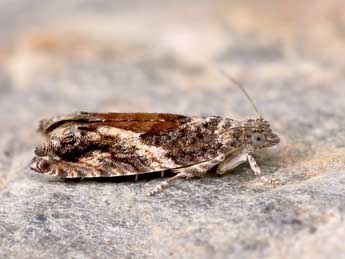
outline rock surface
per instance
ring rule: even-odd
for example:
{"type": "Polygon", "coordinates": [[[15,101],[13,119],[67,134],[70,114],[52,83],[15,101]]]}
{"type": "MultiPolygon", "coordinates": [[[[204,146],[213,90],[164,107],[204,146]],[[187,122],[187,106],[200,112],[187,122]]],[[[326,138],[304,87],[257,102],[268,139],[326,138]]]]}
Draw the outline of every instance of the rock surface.
{"type": "Polygon", "coordinates": [[[344,17],[345,7],[342,1],[315,1],[313,8],[305,1],[269,1],[202,1],[192,2],[168,1],[162,6],[159,1],[116,1],[96,3],[92,1],[31,1],[0,0],[0,104],[0,258],[284,258],[345,258],[345,113],[345,62],[344,17]],[[156,197],[148,197],[144,194],[162,180],[158,179],[137,182],[63,181],[38,175],[28,169],[33,149],[42,139],[35,131],[39,118],[74,111],[148,111],[203,115],[215,114],[235,118],[245,118],[256,116],[240,91],[226,81],[218,72],[217,67],[222,67],[244,84],[262,113],[283,139],[280,147],[257,154],[257,159],[264,173],[280,181],[278,186],[262,185],[245,165],[222,177],[209,176],[198,180],[178,182],[156,197]]]}

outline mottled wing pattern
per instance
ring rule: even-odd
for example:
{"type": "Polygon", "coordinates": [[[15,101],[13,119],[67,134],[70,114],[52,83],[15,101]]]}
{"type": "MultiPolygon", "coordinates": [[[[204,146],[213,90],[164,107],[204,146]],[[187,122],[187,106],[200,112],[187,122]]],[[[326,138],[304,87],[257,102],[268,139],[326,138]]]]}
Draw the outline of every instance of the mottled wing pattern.
{"type": "Polygon", "coordinates": [[[109,176],[131,175],[184,167],[203,162],[211,159],[225,152],[227,148],[222,141],[221,137],[215,132],[223,125],[231,122],[218,117],[187,117],[182,115],[147,113],[131,113],[127,114],[119,113],[80,113],[43,121],[40,125],[41,132],[59,139],[62,148],[57,153],[59,158],[54,162],[50,161],[52,174],[66,177],[86,177],[109,176]],[[68,136],[68,142],[64,140],[65,136],[60,132],[72,132],[68,136]],[[74,144],[69,146],[69,142],[74,144]],[[74,135],[75,139],[71,142],[74,135]]]}

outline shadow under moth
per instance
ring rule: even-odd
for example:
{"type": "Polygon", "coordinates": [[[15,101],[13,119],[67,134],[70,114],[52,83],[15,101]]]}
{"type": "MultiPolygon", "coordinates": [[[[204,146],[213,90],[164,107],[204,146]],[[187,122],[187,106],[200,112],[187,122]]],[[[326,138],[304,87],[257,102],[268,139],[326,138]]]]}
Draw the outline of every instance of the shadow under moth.
{"type": "MultiPolygon", "coordinates": [[[[150,191],[149,195],[156,194],[174,180],[181,178],[187,179],[204,176],[210,169],[215,168],[218,174],[223,174],[243,163],[248,161],[255,174],[263,177],[253,155],[255,151],[279,144],[279,137],[273,133],[269,123],[261,117],[241,121],[217,116],[203,117],[186,116],[173,114],[153,113],[94,113],[80,112],[42,120],[39,125],[39,131],[46,136],[46,141],[35,148],[35,155],[31,163],[31,169],[39,173],[66,178],[79,178],[110,177],[134,175],[136,180],[138,175],[160,171],[163,177],[165,171],[172,171],[175,175],[162,182],[154,189],[150,191]]],[[[257,109],[242,86],[236,81],[228,76],[230,80],[237,84],[252,104],[257,113],[257,109]]]]}

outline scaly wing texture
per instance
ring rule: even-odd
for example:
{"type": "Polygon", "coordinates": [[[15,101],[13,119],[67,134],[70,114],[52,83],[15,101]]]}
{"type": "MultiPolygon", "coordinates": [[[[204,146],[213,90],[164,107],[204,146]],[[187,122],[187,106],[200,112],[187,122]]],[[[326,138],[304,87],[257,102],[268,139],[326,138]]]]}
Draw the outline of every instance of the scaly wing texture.
{"type": "Polygon", "coordinates": [[[185,167],[209,160],[228,151],[221,137],[216,132],[219,128],[232,122],[218,117],[187,117],[179,115],[165,114],[142,114],[138,113],[126,114],[115,113],[101,114],[80,113],[73,116],[67,116],[48,120],[41,124],[41,131],[54,138],[55,143],[58,139],[60,148],[56,153],[59,161],[50,159],[48,163],[52,164],[49,168],[53,174],[65,177],[82,177],[113,176],[139,174],[170,169],[185,167]]]}

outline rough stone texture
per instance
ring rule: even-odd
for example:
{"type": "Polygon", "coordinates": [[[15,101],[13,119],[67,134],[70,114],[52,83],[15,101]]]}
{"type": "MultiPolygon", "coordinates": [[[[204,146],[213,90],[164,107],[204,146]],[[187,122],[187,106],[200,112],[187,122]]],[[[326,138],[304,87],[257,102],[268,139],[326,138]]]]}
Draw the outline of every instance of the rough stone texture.
{"type": "Polygon", "coordinates": [[[142,1],[35,1],[0,0],[0,7],[0,229],[0,258],[211,258],[345,258],[345,112],[345,37],[345,6],[343,1],[287,1],[176,1],[142,1]],[[258,161],[266,174],[280,180],[281,186],[261,185],[246,165],[223,177],[210,176],[204,179],[178,182],[155,198],[143,195],[161,180],[131,182],[97,181],[67,182],[38,175],[27,169],[33,149],[41,140],[35,131],[37,121],[42,117],[79,110],[98,111],[151,111],[201,115],[211,114],[240,118],[254,116],[252,109],[241,93],[217,72],[219,65],[245,84],[261,111],[284,140],[278,148],[257,154],[258,161]]]}

